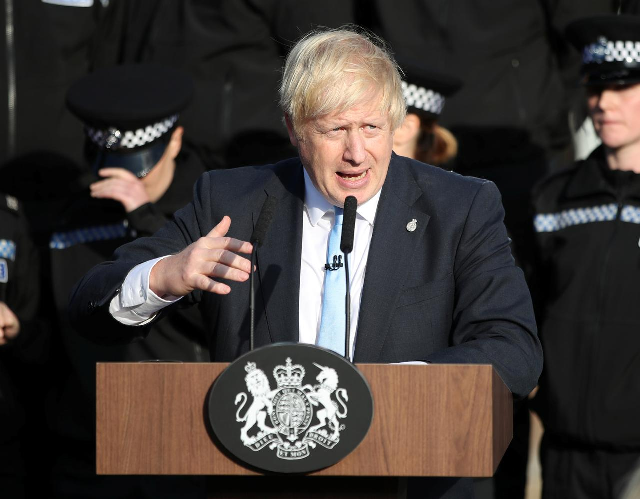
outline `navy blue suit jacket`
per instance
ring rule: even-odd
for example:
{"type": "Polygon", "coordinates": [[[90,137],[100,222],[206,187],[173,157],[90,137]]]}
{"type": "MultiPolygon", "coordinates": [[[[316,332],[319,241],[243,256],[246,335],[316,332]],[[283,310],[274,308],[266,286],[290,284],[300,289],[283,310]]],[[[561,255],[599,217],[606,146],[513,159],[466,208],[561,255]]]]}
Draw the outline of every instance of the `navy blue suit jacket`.
{"type": "MultiPolygon", "coordinates": [[[[491,363],[515,396],[525,396],[536,384],[543,364],[530,297],[521,271],[515,266],[503,221],[503,211],[498,190],[491,182],[459,175],[393,154],[378,206],[363,289],[354,361],[384,363],[419,360],[437,363],[491,363]],[[407,224],[416,219],[416,231],[407,231],[407,224]]],[[[118,249],[113,260],[96,266],[79,282],[72,294],[70,316],[80,331],[90,331],[96,341],[114,341],[146,334],[146,328],[123,326],[108,315],[108,303],[134,265],[158,256],[175,253],[209,232],[226,214],[232,219],[229,236],[248,241],[266,196],[278,198],[276,213],[258,257],[258,290],[255,338],[256,346],[298,339],[298,310],[304,188],[303,170],[298,157],[272,165],[206,172],[196,184],[193,200],[151,238],[141,238],[118,249]]],[[[210,349],[212,361],[231,361],[249,349],[249,283],[233,283],[231,293],[223,296],[196,291],[179,302],[180,306],[199,303],[210,327],[210,349]]]]}

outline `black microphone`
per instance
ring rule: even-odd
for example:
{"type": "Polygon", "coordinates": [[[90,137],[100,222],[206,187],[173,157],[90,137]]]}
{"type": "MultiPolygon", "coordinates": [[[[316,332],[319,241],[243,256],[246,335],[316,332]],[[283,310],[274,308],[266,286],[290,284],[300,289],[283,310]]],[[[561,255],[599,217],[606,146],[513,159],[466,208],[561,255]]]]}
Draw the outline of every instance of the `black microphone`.
{"type": "Polygon", "coordinates": [[[268,230],[273,218],[278,200],[274,197],[268,196],[263,205],[249,242],[253,245],[251,256],[250,291],[250,349],[254,350],[255,309],[254,273],[256,255],[258,247],[262,246],[268,230]]]}
{"type": "Polygon", "coordinates": [[[343,219],[343,224],[341,238],[340,249],[345,255],[350,253],[353,249],[355,224],[357,205],[357,199],[353,196],[348,196],[345,200],[344,204],[343,219]]]}
{"type": "Polygon", "coordinates": [[[355,223],[357,206],[357,199],[353,196],[347,196],[344,203],[343,220],[340,248],[345,256],[344,260],[346,284],[345,305],[345,359],[350,360],[349,350],[350,340],[350,282],[348,260],[348,254],[352,251],[354,242],[355,223]]]}

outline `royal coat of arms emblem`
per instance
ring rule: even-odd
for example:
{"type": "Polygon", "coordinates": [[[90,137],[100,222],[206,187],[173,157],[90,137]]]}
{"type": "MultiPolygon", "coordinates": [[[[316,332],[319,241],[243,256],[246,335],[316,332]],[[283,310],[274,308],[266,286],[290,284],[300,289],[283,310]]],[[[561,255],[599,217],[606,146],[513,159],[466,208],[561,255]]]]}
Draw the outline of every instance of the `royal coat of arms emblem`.
{"type": "Polygon", "coordinates": [[[306,369],[301,365],[292,363],[292,359],[288,357],[284,365],[278,365],[272,370],[277,387],[272,389],[267,374],[252,361],[245,364],[247,392],[240,392],[235,396],[236,412],[236,421],[244,424],[240,430],[240,439],[244,445],[255,451],[259,451],[265,448],[276,449],[278,458],[290,460],[304,459],[309,456],[310,450],[319,445],[331,450],[340,442],[340,433],[346,426],[339,421],[347,416],[348,393],[346,389],[338,387],[338,375],[335,369],[314,363],[314,367],[318,370],[315,376],[316,385],[304,384],[306,369]]]}
{"type": "Polygon", "coordinates": [[[368,383],[356,366],[336,353],[317,346],[297,343],[278,343],[261,347],[246,353],[228,366],[212,384],[207,403],[211,435],[216,445],[221,445],[241,461],[258,469],[282,473],[305,473],[325,468],[336,463],[354,450],[366,436],[373,420],[373,399],[368,383]]]}

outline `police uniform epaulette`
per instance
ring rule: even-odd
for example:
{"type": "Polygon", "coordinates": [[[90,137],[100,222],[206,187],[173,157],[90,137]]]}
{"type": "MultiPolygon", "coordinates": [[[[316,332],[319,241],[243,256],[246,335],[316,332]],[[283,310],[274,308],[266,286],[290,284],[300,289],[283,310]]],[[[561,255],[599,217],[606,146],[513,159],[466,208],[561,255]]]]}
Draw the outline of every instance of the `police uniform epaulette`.
{"type": "Polygon", "coordinates": [[[0,209],[2,209],[15,214],[16,216],[19,214],[20,206],[18,199],[13,196],[5,194],[0,194],[0,209]]]}

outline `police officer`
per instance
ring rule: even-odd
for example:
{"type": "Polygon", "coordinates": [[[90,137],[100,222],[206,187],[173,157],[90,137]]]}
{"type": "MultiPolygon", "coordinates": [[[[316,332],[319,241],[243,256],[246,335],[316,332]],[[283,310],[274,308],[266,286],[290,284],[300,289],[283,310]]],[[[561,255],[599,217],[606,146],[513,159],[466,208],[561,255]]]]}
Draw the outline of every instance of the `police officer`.
{"type": "Polygon", "coordinates": [[[421,161],[425,163],[440,166],[451,160],[457,154],[457,141],[451,132],[437,123],[445,104],[445,100],[456,92],[461,87],[461,81],[450,75],[430,69],[415,61],[404,60],[399,59],[399,65],[402,71],[402,84],[403,92],[407,106],[407,114],[402,124],[394,133],[394,150],[397,154],[421,161]]]}
{"type": "Polygon", "coordinates": [[[17,198],[0,193],[0,429],[0,480],[4,497],[17,498],[26,497],[26,471],[24,459],[28,445],[24,400],[22,389],[28,386],[28,366],[30,362],[43,360],[46,348],[46,334],[37,318],[39,289],[38,276],[38,256],[29,236],[26,220],[21,210],[17,198]]]}
{"type": "Polygon", "coordinates": [[[538,262],[535,274],[539,279],[536,291],[538,319],[545,355],[545,367],[534,403],[545,429],[541,450],[544,498],[618,498],[628,476],[640,458],[640,308],[637,303],[640,272],[640,17],[607,15],[580,19],[567,26],[567,35],[582,53],[582,83],[586,88],[589,113],[602,144],[584,160],[544,180],[534,191],[535,224],[538,262]]]}
{"type": "Polygon", "coordinates": [[[108,259],[115,248],[140,236],[150,235],[161,226],[173,212],[189,201],[194,182],[205,169],[196,155],[183,145],[183,128],[178,125],[179,114],[189,103],[193,90],[191,79],[178,70],[156,65],[145,64],[116,66],[99,70],[79,81],[70,88],[67,95],[68,108],[85,124],[87,162],[93,172],[78,181],[85,187],[77,197],[71,200],[50,240],[51,279],[61,335],[70,365],[69,375],[61,387],[56,425],[60,450],[54,471],[54,487],[58,497],[204,497],[204,483],[202,479],[161,477],[96,477],[95,472],[95,364],[99,361],[140,361],[156,359],[174,361],[207,361],[209,357],[199,310],[174,312],[156,324],[147,338],[130,344],[102,346],[89,343],[69,326],[66,316],[68,294],[76,280],[92,267],[108,259]]]}

